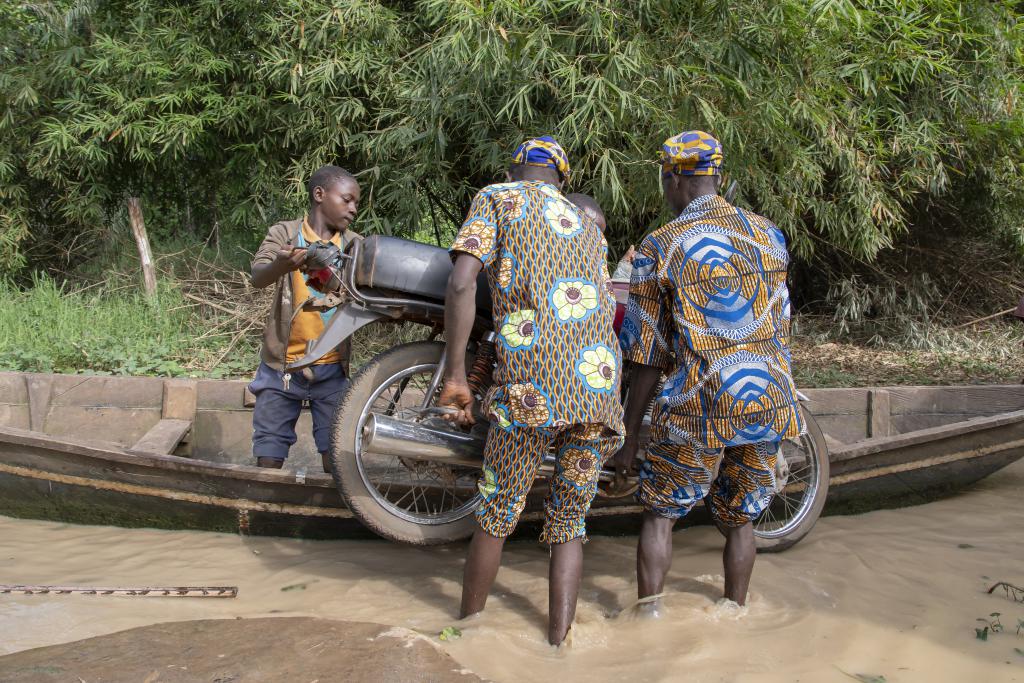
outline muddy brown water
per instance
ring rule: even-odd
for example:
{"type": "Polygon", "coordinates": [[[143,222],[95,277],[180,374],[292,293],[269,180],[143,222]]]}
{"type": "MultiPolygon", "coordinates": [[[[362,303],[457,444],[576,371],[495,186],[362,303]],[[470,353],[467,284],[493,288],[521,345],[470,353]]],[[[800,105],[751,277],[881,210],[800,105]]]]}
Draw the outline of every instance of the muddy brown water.
{"type": "Polygon", "coordinates": [[[999,579],[1024,585],[1024,461],[994,475],[958,496],[922,506],[823,519],[805,541],[783,554],[758,556],[749,606],[741,609],[717,603],[722,585],[720,558],[722,539],[713,528],[690,528],[676,534],[673,567],[667,583],[666,612],[659,620],[640,619],[633,610],[635,537],[594,537],[586,548],[585,573],[572,646],[555,651],[545,643],[547,551],[526,540],[510,543],[487,611],[479,617],[456,624],[464,546],[414,549],[381,541],[314,542],[198,533],[89,527],[0,518],[0,583],[103,585],[238,585],[238,599],[183,599],[86,596],[0,595],[0,654],[75,640],[160,622],[238,617],[305,616],[378,623],[426,633],[464,668],[495,681],[850,681],[855,674],[885,676],[886,681],[1024,681],[1024,637],[1014,633],[1024,605],[984,591],[999,579]],[[997,611],[1006,630],[979,641],[975,636],[976,620],[997,611]],[[435,634],[453,623],[462,627],[462,639],[440,644],[435,634]]]}

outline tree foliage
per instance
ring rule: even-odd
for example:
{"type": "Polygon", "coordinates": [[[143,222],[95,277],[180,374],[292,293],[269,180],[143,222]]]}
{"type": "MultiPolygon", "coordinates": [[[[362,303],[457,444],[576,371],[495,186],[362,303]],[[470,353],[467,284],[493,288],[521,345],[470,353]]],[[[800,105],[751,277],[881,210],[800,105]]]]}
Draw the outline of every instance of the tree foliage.
{"type": "Polygon", "coordinates": [[[713,131],[725,145],[727,172],[741,187],[741,201],[780,223],[800,257],[828,253],[869,260],[909,230],[968,230],[1024,244],[1024,160],[1020,95],[1023,36],[1014,2],[961,3],[950,0],[756,0],[740,3],[721,0],[337,0],[83,0],[20,5],[0,15],[5,47],[0,56],[0,266],[12,271],[33,260],[33,245],[53,241],[71,252],[98,242],[131,193],[141,195],[157,234],[190,233],[202,240],[214,227],[260,235],[269,222],[302,210],[304,180],[320,163],[337,162],[359,173],[365,199],[359,230],[404,234],[426,229],[451,231],[477,188],[500,177],[510,151],[524,136],[553,133],[570,152],[574,189],[594,193],[610,215],[609,241],[619,250],[663,218],[655,160],[662,139],[691,127],[713,131]]]}

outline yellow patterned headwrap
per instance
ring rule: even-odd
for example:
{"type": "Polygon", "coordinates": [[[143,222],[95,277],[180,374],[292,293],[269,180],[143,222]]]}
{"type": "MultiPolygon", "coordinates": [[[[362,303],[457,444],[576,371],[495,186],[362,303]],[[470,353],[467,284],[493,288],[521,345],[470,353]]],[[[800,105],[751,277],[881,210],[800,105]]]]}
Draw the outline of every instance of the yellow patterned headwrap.
{"type": "Polygon", "coordinates": [[[661,156],[663,173],[673,173],[681,175],[718,175],[723,160],[722,147],[718,140],[706,132],[697,130],[685,132],[667,139],[662,146],[661,156]]]}
{"type": "Polygon", "coordinates": [[[525,141],[514,151],[512,159],[514,163],[542,167],[548,167],[557,170],[565,181],[568,182],[570,170],[568,158],[562,147],[550,136],[543,136],[525,141]]]}

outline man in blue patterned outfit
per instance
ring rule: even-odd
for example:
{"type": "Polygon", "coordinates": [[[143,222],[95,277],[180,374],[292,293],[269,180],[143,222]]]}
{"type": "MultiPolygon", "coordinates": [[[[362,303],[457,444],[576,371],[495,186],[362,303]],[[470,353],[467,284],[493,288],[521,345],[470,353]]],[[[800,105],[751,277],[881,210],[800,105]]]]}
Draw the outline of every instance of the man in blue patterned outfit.
{"type": "Polygon", "coordinates": [[[769,220],[730,205],[718,193],[723,150],[717,140],[703,131],[691,131],[666,140],[662,152],[662,181],[665,199],[676,218],[644,239],[633,263],[629,303],[620,336],[624,360],[630,361],[630,388],[625,410],[627,441],[615,460],[619,472],[632,468],[638,449],[637,434],[661,374],[668,376],[652,413],[651,443],[640,471],[638,498],[644,508],[637,563],[639,597],[660,595],[671,561],[673,524],[710,493],[711,512],[728,533],[724,555],[726,598],[744,605],[755,556],[752,521],[768,507],[775,492],[775,468],[781,440],[799,435],[804,430],[790,369],[789,336],[790,305],[786,278],[789,259],[783,234],[769,220]]]}
{"type": "Polygon", "coordinates": [[[543,137],[524,142],[514,153],[508,182],[487,186],[477,194],[451,250],[455,261],[446,298],[447,361],[444,388],[438,405],[457,408],[456,422],[473,422],[473,397],[466,382],[465,351],[476,312],[475,293],[478,273],[484,268],[490,287],[494,327],[498,335],[493,387],[482,402],[491,423],[479,488],[483,498],[465,569],[461,613],[464,617],[482,610],[498,569],[504,540],[514,530],[544,454],[553,449],[558,461],[545,504],[545,522],[541,540],[551,546],[549,642],[561,644],[574,616],[581,573],[586,514],[595,495],[599,467],[622,445],[622,408],[618,398],[620,354],[613,327],[615,302],[607,290],[606,244],[597,224],[559,192],[570,171],[565,153],[554,139],[543,137]]]}

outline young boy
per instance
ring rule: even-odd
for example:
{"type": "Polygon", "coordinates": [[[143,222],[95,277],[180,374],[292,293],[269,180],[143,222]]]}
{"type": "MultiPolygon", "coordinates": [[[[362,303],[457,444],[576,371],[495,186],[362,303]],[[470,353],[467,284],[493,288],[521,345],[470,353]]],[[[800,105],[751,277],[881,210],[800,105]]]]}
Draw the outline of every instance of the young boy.
{"type": "Polygon", "coordinates": [[[347,381],[350,345],[345,342],[311,366],[295,373],[286,373],[285,366],[305,355],[308,344],[318,338],[333,312],[303,311],[292,315],[311,295],[318,296],[318,292],[307,287],[302,269],[308,245],[319,240],[329,241],[343,249],[359,236],[349,229],[358,211],[360,187],[353,175],[340,167],[328,165],[317,170],[308,182],[309,207],[306,217],[273,225],[256,253],[251,269],[251,284],[260,289],[276,283],[274,302],[264,332],[260,366],[249,388],[256,397],[253,419],[253,454],[259,467],[281,468],[296,437],[295,427],[304,400],[310,402],[314,440],[322,458],[324,471],[329,472],[330,427],[335,406],[347,381]]]}
{"type": "MultiPolygon", "coordinates": [[[[606,232],[607,226],[606,219],[600,206],[594,198],[582,193],[571,193],[565,197],[595,221],[602,233],[606,232]]],[[[635,248],[631,245],[614,270],[610,279],[620,281],[628,281],[631,275],[632,267],[632,262],[635,256],[635,248]]]]}

